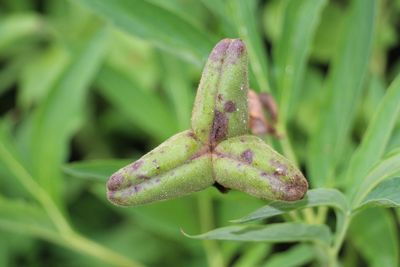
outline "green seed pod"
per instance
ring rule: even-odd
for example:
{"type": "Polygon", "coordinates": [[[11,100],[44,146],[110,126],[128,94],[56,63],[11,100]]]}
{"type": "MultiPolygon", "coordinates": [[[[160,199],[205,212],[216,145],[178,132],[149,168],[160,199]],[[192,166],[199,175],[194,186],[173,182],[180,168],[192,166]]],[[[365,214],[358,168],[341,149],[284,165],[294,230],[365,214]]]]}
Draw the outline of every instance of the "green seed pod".
{"type": "Polygon", "coordinates": [[[192,128],[197,137],[205,143],[209,143],[212,147],[227,138],[248,133],[248,121],[247,98],[248,83],[247,72],[247,54],[244,43],[239,39],[223,39],[214,48],[209,57],[201,78],[192,115],[192,128]]]}
{"type": "Polygon", "coordinates": [[[161,200],[174,198],[204,189],[214,183],[211,168],[211,159],[210,154],[205,151],[201,151],[202,145],[197,139],[191,131],[185,131],[172,137],[156,148],[138,160],[127,166],[121,169],[111,176],[107,185],[109,200],[115,204],[122,205],[139,205],[161,200]]]}
{"type": "Polygon", "coordinates": [[[247,66],[247,56],[244,43],[238,39],[224,39],[216,45],[209,58],[202,76],[195,102],[192,117],[192,130],[185,131],[174,136],[135,162],[121,169],[111,176],[107,184],[108,199],[116,205],[140,205],[152,202],[174,198],[186,195],[213,185],[240,190],[259,198],[277,200],[296,200],[302,198],[307,190],[308,185],[303,175],[289,161],[279,154],[257,137],[248,135],[248,118],[247,95],[248,89],[247,66]]]}
{"type": "Polygon", "coordinates": [[[301,199],[307,190],[308,186],[307,181],[299,170],[289,161],[275,151],[258,137],[249,135],[234,137],[222,142],[215,148],[213,158],[213,167],[216,181],[224,187],[235,189],[242,191],[259,198],[274,200],[284,200],[291,201],[301,199]]]}

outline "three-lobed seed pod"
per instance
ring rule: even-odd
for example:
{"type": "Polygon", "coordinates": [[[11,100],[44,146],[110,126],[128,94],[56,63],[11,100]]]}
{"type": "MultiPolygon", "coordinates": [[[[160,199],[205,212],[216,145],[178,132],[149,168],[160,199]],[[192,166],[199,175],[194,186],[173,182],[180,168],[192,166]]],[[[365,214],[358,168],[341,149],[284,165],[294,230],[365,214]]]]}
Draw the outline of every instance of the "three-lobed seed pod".
{"type": "Polygon", "coordinates": [[[215,46],[209,57],[202,75],[195,102],[192,115],[192,129],[177,134],[138,160],[114,173],[110,178],[107,184],[108,199],[116,205],[140,205],[157,201],[175,198],[199,191],[215,184],[231,189],[237,189],[259,198],[278,200],[297,200],[303,197],[308,187],[307,181],[302,174],[292,163],[276,152],[262,140],[255,136],[249,135],[247,97],[248,86],[247,69],[247,54],[244,43],[238,39],[224,39],[215,46]]]}

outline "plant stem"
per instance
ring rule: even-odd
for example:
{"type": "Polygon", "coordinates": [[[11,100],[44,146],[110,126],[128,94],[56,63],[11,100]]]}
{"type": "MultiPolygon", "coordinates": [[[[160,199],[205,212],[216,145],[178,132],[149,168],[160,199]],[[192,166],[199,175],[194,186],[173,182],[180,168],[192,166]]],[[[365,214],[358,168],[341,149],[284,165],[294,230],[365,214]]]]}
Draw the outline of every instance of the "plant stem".
{"type": "Polygon", "coordinates": [[[303,210],[302,209],[302,213],[304,217],[306,222],[309,224],[316,224],[317,222],[317,221],[316,217],[312,208],[307,208],[303,210]]]}
{"type": "Polygon", "coordinates": [[[351,217],[350,214],[346,214],[346,215],[344,218],[343,225],[338,233],[336,233],[336,238],[333,245],[333,252],[336,258],[342,245],[346,234],[351,221],[351,217]]]}
{"type": "MultiPolygon", "coordinates": [[[[208,231],[214,228],[213,208],[210,196],[206,194],[202,194],[198,196],[200,224],[201,231],[204,232],[208,231]]],[[[209,267],[219,267],[224,266],[224,262],[222,254],[221,254],[219,246],[216,240],[203,240],[203,245],[207,258],[209,267]]]]}
{"type": "Polygon", "coordinates": [[[68,234],[64,236],[65,243],[71,248],[79,252],[83,252],[94,257],[110,264],[114,266],[129,267],[144,267],[144,265],[133,261],[91,240],[84,237],[77,233],[73,232],[68,234]]]}
{"type": "Polygon", "coordinates": [[[41,204],[48,214],[53,221],[58,230],[63,233],[71,232],[72,230],[68,223],[54,202],[47,193],[18,161],[5,147],[3,143],[0,143],[0,157],[13,175],[17,178],[24,188],[41,204]]]}
{"type": "Polygon", "coordinates": [[[284,155],[297,166],[299,166],[298,163],[298,161],[291,144],[284,122],[280,121],[279,121],[277,125],[277,128],[278,134],[282,135],[282,138],[279,139],[279,142],[282,148],[283,152],[284,155]]]}
{"type": "Polygon", "coordinates": [[[48,215],[58,230],[57,235],[53,235],[49,232],[41,232],[46,239],[55,243],[69,247],[79,252],[85,252],[90,255],[102,260],[115,266],[134,267],[142,267],[144,266],[106,248],[101,245],[86,238],[73,231],[70,225],[52,199],[48,194],[36,181],[20,163],[6,148],[3,143],[0,143],[0,157],[10,171],[19,181],[22,185],[42,206],[46,211],[48,215]]]}
{"type": "Polygon", "coordinates": [[[322,224],[325,222],[328,209],[328,208],[324,206],[319,206],[321,207],[318,207],[316,219],[317,221],[317,223],[322,224]]]}
{"type": "Polygon", "coordinates": [[[342,227],[338,229],[338,232],[336,233],[336,237],[334,241],[332,246],[327,250],[328,261],[327,263],[328,267],[335,267],[339,266],[338,257],[339,252],[343,244],[344,240],[346,234],[351,221],[351,215],[352,214],[348,213],[344,216],[344,219],[342,227]]]}

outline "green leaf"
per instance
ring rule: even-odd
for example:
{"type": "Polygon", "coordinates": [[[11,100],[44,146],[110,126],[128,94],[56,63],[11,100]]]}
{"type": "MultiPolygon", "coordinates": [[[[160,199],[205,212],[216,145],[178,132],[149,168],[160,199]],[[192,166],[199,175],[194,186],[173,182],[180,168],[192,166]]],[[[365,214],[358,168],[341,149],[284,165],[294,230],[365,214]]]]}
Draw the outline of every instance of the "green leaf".
{"type": "Polygon", "coordinates": [[[263,207],[253,212],[248,215],[236,220],[234,220],[231,222],[240,223],[250,222],[252,221],[264,219],[279,215],[284,214],[291,211],[296,210],[313,207],[322,206],[327,206],[332,207],[338,210],[344,214],[348,208],[348,204],[346,199],[342,193],[334,189],[326,189],[322,188],[318,189],[309,190],[303,199],[296,201],[291,202],[279,201],[274,201],[263,207]]]}
{"type": "Polygon", "coordinates": [[[308,166],[309,176],[314,186],[319,187],[334,184],[333,178],[335,173],[335,169],[342,156],[346,141],[349,136],[351,127],[362,91],[363,86],[363,81],[368,69],[368,63],[370,58],[375,21],[376,5],[376,1],[372,0],[357,0],[351,2],[346,24],[346,31],[342,37],[342,41],[336,55],[333,60],[327,83],[328,96],[326,105],[320,110],[321,114],[318,129],[311,138],[309,150],[308,166]]]}
{"type": "Polygon", "coordinates": [[[400,207],[400,177],[396,177],[388,180],[386,180],[381,183],[368,194],[359,207],[373,206],[396,207],[400,207]]]}
{"type": "Polygon", "coordinates": [[[271,87],[269,83],[268,57],[266,51],[263,47],[261,36],[256,19],[256,16],[254,15],[256,6],[254,1],[230,0],[231,13],[233,16],[232,21],[236,26],[239,36],[245,42],[248,52],[251,69],[256,79],[258,86],[261,91],[271,91],[271,87]]]}
{"type": "Polygon", "coordinates": [[[24,109],[28,109],[33,104],[38,102],[47,96],[48,92],[52,89],[67,65],[68,65],[69,55],[65,49],[59,44],[57,45],[53,45],[41,52],[37,54],[25,64],[21,72],[20,87],[18,98],[18,102],[24,109]]]}
{"type": "Polygon", "coordinates": [[[275,242],[285,242],[308,241],[320,241],[328,244],[331,239],[331,234],[329,228],[325,225],[311,225],[300,223],[277,223],[279,224],[259,225],[238,225],[225,227],[216,229],[203,234],[193,236],[184,234],[190,238],[201,239],[234,240],[235,241],[252,241],[275,242]]]}
{"type": "Polygon", "coordinates": [[[265,3],[262,13],[263,21],[262,21],[264,32],[266,37],[272,44],[274,46],[276,45],[281,35],[283,30],[283,26],[285,11],[288,4],[290,0],[272,0],[265,3]]]}
{"type": "Polygon", "coordinates": [[[353,220],[349,232],[349,240],[356,248],[368,263],[368,266],[375,267],[379,267],[383,266],[388,267],[394,267],[399,266],[399,250],[400,252],[398,236],[399,236],[396,224],[393,217],[388,210],[376,208],[365,210],[357,215],[353,220]]]}
{"type": "Polygon", "coordinates": [[[101,94],[115,106],[119,110],[126,115],[126,117],[131,119],[130,122],[138,126],[159,141],[162,141],[174,134],[177,128],[177,124],[176,120],[166,105],[153,93],[140,88],[138,84],[132,79],[127,78],[125,75],[115,70],[107,65],[105,65],[100,72],[97,78],[96,83],[101,94]]]}
{"type": "Polygon", "coordinates": [[[9,63],[0,70],[0,96],[5,92],[8,90],[12,90],[12,85],[17,81],[20,70],[21,70],[28,60],[27,61],[26,55],[20,56],[21,55],[14,57],[9,63]]]}
{"type": "Polygon", "coordinates": [[[357,187],[356,185],[360,184],[371,167],[380,160],[384,153],[389,142],[392,133],[400,114],[400,73],[390,86],[380,103],[370,123],[361,143],[355,153],[353,154],[347,174],[347,181],[352,185],[348,188],[354,188],[349,192],[354,194],[354,192],[357,187]]]}
{"type": "Polygon", "coordinates": [[[110,176],[117,170],[125,166],[134,160],[122,159],[111,159],[109,160],[92,160],[88,161],[74,162],[67,164],[63,166],[63,171],[70,176],[80,178],[94,180],[98,182],[105,183],[110,176]]]}
{"type": "Polygon", "coordinates": [[[276,77],[276,84],[280,99],[280,119],[286,121],[293,110],[295,101],[300,97],[300,90],[311,45],[322,11],[327,2],[326,0],[311,0],[301,1],[291,0],[286,9],[283,25],[283,30],[278,42],[274,48],[274,58],[276,63],[274,70],[276,77]]]}
{"type": "Polygon", "coordinates": [[[352,205],[353,208],[357,208],[360,204],[371,191],[374,188],[380,183],[386,179],[399,173],[400,173],[400,149],[398,149],[388,154],[389,155],[376,164],[372,170],[368,173],[363,181],[357,186],[357,190],[353,198],[352,205]]]}
{"type": "Polygon", "coordinates": [[[89,36],[81,52],[76,54],[70,65],[65,70],[60,79],[34,115],[32,129],[30,157],[32,161],[33,171],[34,176],[45,190],[49,192],[56,200],[61,188],[60,165],[66,158],[69,140],[78,128],[90,83],[99,67],[101,63],[106,50],[107,36],[107,29],[103,28],[89,36]]]}
{"type": "Polygon", "coordinates": [[[339,2],[329,1],[328,5],[324,9],[321,17],[321,21],[318,27],[312,47],[311,58],[318,62],[328,62],[335,56],[335,52],[336,48],[340,41],[344,32],[346,20],[346,16],[342,16],[345,11],[345,7],[339,2]]]}
{"type": "Polygon", "coordinates": [[[166,93],[174,107],[177,119],[179,126],[179,130],[184,130],[190,128],[190,120],[194,99],[195,97],[192,89],[192,85],[188,74],[187,67],[184,63],[177,59],[166,54],[162,56],[163,67],[165,75],[163,79],[164,84],[164,88],[166,93]]]}
{"type": "Polygon", "coordinates": [[[140,37],[149,41],[155,45],[170,52],[175,53],[184,58],[200,65],[206,58],[214,43],[214,38],[205,33],[187,21],[172,12],[154,4],[144,0],[117,0],[113,1],[93,0],[81,0],[78,2],[82,3],[101,16],[111,21],[117,27],[133,35],[140,37]]]}
{"type": "Polygon", "coordinates": [[[226,7],[226,1],[224,0],[201,0],[201,3],[211,12],[219,19],[219,25],[221,28],[222,33],[223,32],[224,36],[235,36],[236,34],[236,30],[233,24],[233,22],[229,17],[230,15],[227,8],[226,7]]]}
{"type": "Polygon", "coordinates": [[[311,246],[304,244],[300,244],[284,252],[278,253],[271,256],[267,262],[263,267],[292,267],[303,266],[310,262],[314,257],[315,252],[311,246]]]}
{"type": "Polygon", "coordinates": [[[26,14],[11,15],[5,16],[1,18],[0,23],[0,36],[3,36],[0,40],[0,55],[2,55],[6,52],[5,49],[18,45],[18,42],[25,37],[38,35],[43,29],[44,22],[39,15],[32,13],[24,13],[26,14]]]}
{"type": "Polygon", "coordinates": [[[54,225],[48,217],[45,211],[37,206],[28,203],[23,201],[19,201],[11,200],[0,196],[0,228],[4,230],[32,236],[39,237],[49,240],[54,241],[57,239],[57,233],[54,225]]]}
{"type": "Polygon", "coordinates": [[[242,251],[240,258],[236,261],[232,267],[242,267],[255,266],[259,266],[263,259],[271,252],[272,248],[272,244],[268,243],[253,243],[248,246],[246,246],[244,251],[242,251]]]}

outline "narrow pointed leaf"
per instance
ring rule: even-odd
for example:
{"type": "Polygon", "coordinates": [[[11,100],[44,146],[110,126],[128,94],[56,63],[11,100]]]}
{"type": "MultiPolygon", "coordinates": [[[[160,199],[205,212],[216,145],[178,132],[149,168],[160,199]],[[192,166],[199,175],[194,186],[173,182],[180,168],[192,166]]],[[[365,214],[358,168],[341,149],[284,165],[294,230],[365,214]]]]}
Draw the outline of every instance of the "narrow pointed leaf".
{"type": "Polygon", "coordinates": [[[293,111],[294,105],[299,97],[301,97],[299,90],[300,89],[305,71],[306,65],[314,35],[323,9],[327,2],[326,0],[312,0],[300,1],[292,0],[287,5],[283,25],[283,30],[276,46],[274,46],[275,63],[275,71],[278,94],[280,101],[280,118],[285,121],[290,115],[290,111],[293,111]]]}
{"type": "Polygon", "coordinates": [[[88,36],[88,38],[81,52],[76,55],[41,106],[34,115],[32,129],[30,158],[34,167],[33,176],[38,179],[40,184],[53,197],[60,196],[61,185],[60,176],[60,165],[66,159],[69,140],[75,132],[79,125],[80,117],[81,112],[85,105],[85,101],[91,80],[93,79],[101,63],[107,47],[107,39],[108,29],[102,28],[88,36]]]}
{"type": "Polygon", "coordinates": [[[365,260],[368,262],[368,266],[375,267],[387,266],[388,267],[395,267],[399,266],[399,252],[400,250],[398,237],[399,235],[398,228],[394,219],[389,210],[385,209],[373,208],[375,209],[367,209],[355,216],[349,229],[348,234],[352,244],[365,260]]]}
{"type": "Polygon", "coordinates": [[[236,25],[237,31],[239,35],[244,41],[248,49],[251,67],[251,69],[257,81],[257,84],[260,91],[271,91],[269,76],[268,61],[268,57],[262,43],[260,31],[256,20],[256,16],[254,16],[256,5],[256,1],[251,0],[247,1],[237,0],[230,0],[231,14],[233,14],[232,23],[236,25]]]}
{"type": "Polygon", "coordinates": [[[62,168],[65,173],[73,177],[93,180],[99,182],[106,182],[107,180],[115,170],[123,167],[132,162],[132,160],[122,159],[111,159],[107,160],[94,160],[75,162],[65,164],[62,168]]]}
{"type": "Polygon", "coordinates": [[[100,71],[99,75],[97,76],[96,83],[101,94],[114,106],[130,120],[130,122],[136,125],[159,141],[162,141],[171,136],[177,130],[177,123],[171,112],[163,101],[158,96],[153,93],[140,88],[139,84],[122,73],[106,64],[100,71]]]}
{"type": "Polygon", "coordinates": [[[325,225],[311,225],[300,223],[278,223],[280,224],[258,225],[244,225],[230,226],[216,229],[200,235],[186,235],[189,237],[199,239],[212,239],[223,240],[246,241],[252,241],[273,242],[277,243],[282,242],[311,241],[318,241],[326,243],[329,243],[331,239],[331,234],[329,228],[325,225]]]}
{"type": "Polygon", "coordinates": [[[373,206],[394,207],[400,207],[400,178],[396,177],[388,180],[386,180],[381,183],[368,194],[360,205],[359,208],[369,207],[373,206]]]}
{"type": "Polygon", "coordinates": [[[346,29],[336,55],[333,60],[326,86],[329,98],[321,113],[318,129],[311,139],[309,150],[309,160],[308,165],[311,181],[318,187],[328,184],[334,184],[333,179],[337,163],[341,159],[345,144],[348,139],[358,103],[362,92],[364,77],[366,76],[372,45],[372,38],[374,30],[376,7],[376,1],[372,0],[357,0],[351,2],[349,11],[347,15],[346,29]]]}
{"type": "Polygon", "coordinates": [[[343,194],[338,191],[334,189],[328,189],[321,188],[309,190],[303,199],[296,201],[292,202],[278,201],[274,201],[263,207],[237,220],[233,220],[232,222],[239,223],[251,222],[252,221],[264,219],[279,215],[284,214],[291,211],[301,209],[321,206],[325,206],[332,207],[340,212],[345,213],[348,208],[348,204],[346,199],[343,194]]]}
{"type": "MultiPolygon", "coordinates": [[[[350,165],[347,174],[347,182],[351,185],[350,188],[356,189],[356,185],[360,184],[368,171],[384,154],[392,133],[400,114],[400,73],[390,86],[380,103],[371,121],[365,134],[364,134],[362,142],[352,157],[350,165]]],[[[350,193],[354,193],[355,190],[350,190],[350,193]]]]}
{"type": "Polygon", "coordinates": [[[352,200],[352,207],[355,208],[359,206],[360,204],[371,191],[375,187],[380,183],[386,179],[394,176],[395,175],[400,173],[400,148],[391,153],[374,166],[374,167],[366,176],[366,177],[358,187],[352,200]]]}
{"type": "Polygon", "coordinates": [[[27,203],[27,202],[11,200],[0,196],[0,229],[8,231],[15,232],[29,236],[40,237],[45,239],[54,241],[57,237],[57,233],[56,229],[44,210],[37,206],[27,203]]]}
{"type": "Polygon", "coordinates": [[[0,40],[0,55],[3,55],[6,51],[4,50],[17,45],[26,37],[31,36],[36,36],[42,32],[44,28],[44,22],[38,14],[34,13],[27,13],[23,14],[16,14],[3,16],[0,20],[0,36],[3,36],[0,40]]]}
{"type": "Polygon", "coordinates": [[[213,38],[176,14],[162,7],[145,0],[117,0],[113,1],[93,0],[81,0],[76,2],[83,4],[101,16],[109,20],[117,27],[126,32],[149,41],[155,45],[178,55],[187,60],[200,64],[206,57],[209,50],[212,46],[213,38]]]}

